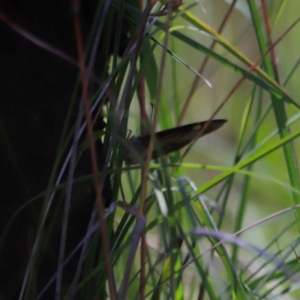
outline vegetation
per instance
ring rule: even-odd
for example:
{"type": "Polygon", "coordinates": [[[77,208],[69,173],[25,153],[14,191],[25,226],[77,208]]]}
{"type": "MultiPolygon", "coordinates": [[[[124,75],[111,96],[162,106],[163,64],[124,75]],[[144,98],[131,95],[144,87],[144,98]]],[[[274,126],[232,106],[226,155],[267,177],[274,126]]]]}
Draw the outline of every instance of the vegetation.
{"type": "MultiPolygon", "coordinates": [[[[239,1],[169,2],[165,5],[159,2],[115,1],[87,1],[80,6],[75,0],[70,4],[32,3],[26,11],[18,1],[1,5],[0,14],[4,36],[1,48],[3,69],[2,110],[0,117],[2,187],[0,257],[0,296],[4,299],[264,299],[299,299],[299,212],[300,198],[298,160],[299,134],[298,122],[300,103],[297,98],[299,70],[299,1],[239,1]],[[222,128],[191,143],[187,148],[151,160],[151,149],[161,150],[161,145],[155,141],[155,132],[191,123],[215,119],[228,119],[222,128]],[[143,150],[127,140],[131,129],[137,136],[149,134],[149,144],[143,149],[149,155],[138,164],[126,165],[123,160],[127,150],[139,155],[143,150]]],[[[163,142],[171,146],[177,139],[166,136],[163,142]]]]}

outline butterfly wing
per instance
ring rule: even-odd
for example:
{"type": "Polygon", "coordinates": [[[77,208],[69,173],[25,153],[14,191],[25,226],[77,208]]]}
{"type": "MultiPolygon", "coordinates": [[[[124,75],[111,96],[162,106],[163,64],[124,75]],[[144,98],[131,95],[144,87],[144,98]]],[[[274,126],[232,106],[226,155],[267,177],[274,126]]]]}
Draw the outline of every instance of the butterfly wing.
{"type": "Polygon", "coordinates": [[[159,157],[165,154],[168,154],[172,152],[177,151],[191,143],[192,141],[201,137],[202,136],[212,132],[219,128],[228,121],[221,119],[219,120],[213,120],[205,126],[208,121],[199,122],[181,126],[176,128],[166,130],[159,132],[155,134],[156,140],[155,149],[152,156],[154,159],[159,157]]]}
{"type": "MultiPolygon", "coordinates": [[[[155,134],[154,149],[152,154],[152,158],[155,159],[159,157],[181,149],[191,143],[195,139],[197,139],[204,135],[214,131],[221,127],[227,120],[222,119],[218,120],[213,120],[207,124],[207,121],[199,122],[181,126],[174,128],[162,131],[155,134]]],[[[125,160],[126,164],[136,164],[142,161],[145,161],[147,154],[150,141],[150,135],[143,135],[145,136],[132,137],[129,141],[129,146],[125,153],[125,160]]]]}

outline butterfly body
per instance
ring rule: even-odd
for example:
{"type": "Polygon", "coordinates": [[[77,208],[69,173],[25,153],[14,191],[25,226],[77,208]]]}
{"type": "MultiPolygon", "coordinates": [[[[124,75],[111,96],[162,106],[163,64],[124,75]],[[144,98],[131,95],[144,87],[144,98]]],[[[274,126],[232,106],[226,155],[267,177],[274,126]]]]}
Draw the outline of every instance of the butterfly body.
{"type": "MultiPolygon", "coordinates": [[[[199,138],[204,135],[214,131],[221,127],[227,120],[222,119],[218,120],[213,120],[209,122],[205,121],[181,126],[175,128],[169,129],[155,133],[154,138],[154,147],[151,158],[155,159],[159,157],[181,149],[189,144],[194,140],[199,138]]],[[[136,164],[145,161],[147,156],[151,136],[149,134],[141,136],[135,136],[128,140],[129,146],[125,153],[124,159],[127,165],[136,164]]]]}

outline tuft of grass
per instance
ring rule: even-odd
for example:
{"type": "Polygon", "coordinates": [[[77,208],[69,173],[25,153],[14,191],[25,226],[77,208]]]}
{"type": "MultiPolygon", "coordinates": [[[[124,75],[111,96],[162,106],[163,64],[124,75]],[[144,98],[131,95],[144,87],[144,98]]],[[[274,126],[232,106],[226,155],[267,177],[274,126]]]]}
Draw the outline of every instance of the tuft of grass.
{"type": "MultiPolygon", "coordinates": [[[[5,250],[6,243],[22,211],[33,207],[39,213],[28,257],[21,273],[22,283],[16,282],[19,299],[43,299],[51,291],[59,299],[283,299],[299,299],[299,211],[300,201],[298,153],[300,131],[297,126],[300,104],[297,98],[299,56],[297,40],[299,19],[296,1],[271,3],[252,1],[222,1],[212,0],[199,6],[198,2],[185,2],[179,8],[171,1],[158,15],[152,13],[161,11],[163,4],[151,2],[139,3],[135,1],[98,1],[87,37],[84,31],[84,19],[74,11],[73,17],[77,56],[75,63],[78,74],[66,115],[64,127],[59,129],[61,138],[48,182],[41,193],[32,197],[16,209],[1,233],[0,252],[5,250]],[[123,162],[129,129],[140,135],[148,133],[152,136],[149,149],[153,148],[154,132],[184,124],[216,118],[228,119],[228,123],[221,129],[192,143],[191,147],[151,162],[150,154],[144,164],[127,166],[123,162]],[[50,259],[52,271],[40,283],[39,276],[50,259]],[[86,172],[76,172],[83,162],[93,166],[86,172]],[[84,209],[89,209],[87,218],[79,225],[75,219],[84,214],[84,209]],[[97,120],[105,120],[105,128],[96,128],[97,120]],[[99,70],[97,63],[102,56],[106,64],[99,70]],[[72,207],[81,203],[84,208],[73,212],[72,207]],[[76,236],[76,242],[69,248],[71,236],[76,236]],[[58,241],[56,246],[50,243],[55,237],[58,241]]],[[[1,126],[0,131],[18,180],[25,187],[23,175],[16,163],[5,129],[1,126]]],[[[3,11],[0,16],[6,26],[22,34],[10,19],[4,18],[3,11]]],[[[40,47],[36,37],[26,35],[26,39],[40,47]]],[[[52,48],[46,45],[45,50],[53,53],[52,48]]],[[[61,55],[65,63],[71,62],[61,55]]]]}

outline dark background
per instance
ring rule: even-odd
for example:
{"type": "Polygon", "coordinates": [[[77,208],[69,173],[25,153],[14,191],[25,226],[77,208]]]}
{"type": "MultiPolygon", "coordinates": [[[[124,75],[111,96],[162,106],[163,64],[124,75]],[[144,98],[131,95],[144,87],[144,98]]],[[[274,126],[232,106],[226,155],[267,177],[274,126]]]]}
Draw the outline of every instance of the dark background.
{"type": "MultiPolygon", "coordinates": [[[[1,132],[0,145],[0,190],[1,195],[0,212],[1,232],[16,211],[30,199],[46,189],[57,152],[60,139],[68,110],[71,105],[71,96],[74,90],[78,69],[61,58],[40,48],[10,28],[5,22],[0,21],[1,42],[0,47],[0,119],[1,132]]],[[[64,52],[76,60],[77,56],[71,1],[15,1],[0,1],[0,10],[15,23],[35,36],[64,52]]],[[[43,197],[20,211],[10,228],[0,251],[0,299],[16,299],[19,292],[35,237],[43,197]]],[[[94,202],[93,189],[89,187],[86,191],[85,199],[79,199],[77,207],[73,207],[69,229],[69,235],[67,243],[67,252],[71,251],[83,234],[94,202]]],[[[54,228],[49,239],[46,243],[46,249],[43,257],[37,282],[38,292],[55,272],[57,265],[56,261],[59,244],[59,228],[54,228]]],[[[97,1],[90,0],[81,2],[80,17],[85,43],[97,6],[97,1]]],[[[106,74],[108,54],[101,53],[101,48],[96,59],[95,74],[106,74]]],[[[74,174],[81,175],[90,174],[90,160],[85,152],[74,174]]],[[[78,111],[79,104],[77,100],[72,108],[71,119],[68,130],[74,125],[78,111]]],[[[71,281],[75,267],[70,262],[63,280],[68,281],[68,272],[72,272],[71,281]]],[[[103,128],[104,124],[101,117],[95,128],[103,128]]],[[[53,299],[53,288],[45,298],[53,299]]],[[[101,142],[98,142],[98,153],[101,153],[101,142]]]]}

